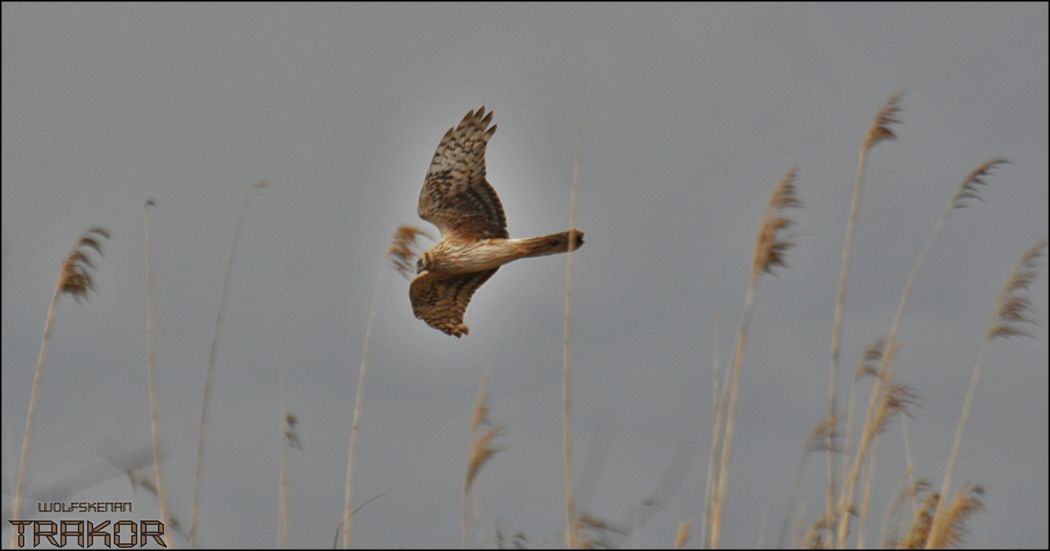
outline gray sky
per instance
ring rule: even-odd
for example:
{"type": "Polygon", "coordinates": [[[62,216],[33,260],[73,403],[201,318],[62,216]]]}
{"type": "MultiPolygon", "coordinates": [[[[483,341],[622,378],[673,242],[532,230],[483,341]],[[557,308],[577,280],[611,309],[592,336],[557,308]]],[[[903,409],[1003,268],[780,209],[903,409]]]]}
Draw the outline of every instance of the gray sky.
{"type": "MultiPolygon", "coordinates": [[[[996,155],[1014,161],[990,177],[984,203],[951,216],[918,281],[902,327],[899,372],[922,396],[908,429],[917,474],[939,485],[980,339],[1002,284],[1018,255],[1047,234],[1047,5],[503,5],[41,5],[3,4],[2,284],[4,500],[12,486],[34,367],[56,267],[80,232],[99,223],[114,232],[97,272],[98,294],[86,305],[62,300],[45,372],[29,471],[29,493],[148,444],[143,201],[156,196],[154,227],[160,426],[173,508],[188,523],[199,411],[213,323],[239,201],[252,181],[272,181],[247,210],[219,352],[205,462],[201,543],[211,546],[272,546],[277,536],[278,367],[289,368],[289,406],[299,417],[304,451],[290,451],[290,539],[297,546],[329,546],[341,514],[347,442],[368,307],[378,262],[397,224],[419,224],[415,202],[433,150],[444,131],[481,103],[494,110],[499,129],[488,148],[488,176],[502,198],[513,237],[565,229],[577,120],[584,128],[579,220],[588,240],[576,257],[572,403],[580,510],[618,521],[652,491],[666,472],[683,477],[658,514],[637,528],[637,546],[670,546],[679,520],[699,520],[710,437],[712,324],[720,315],[723,359],[728,359],[741,310],[752,245],[772,184],[794,164],[805,209],[795,213],[799,246],[789,254],[790,269],[761,280],[743,374],[723,540],[729,546],[773,545],[792,475],[809,432],[825,411],[834,291],[860,140],[886,95],[905,88],[900,141],[878,145],[869,162],[845,314],[842,401],[849,374],[865,346],[887,330],[907,273],[944,203],[971,168],[996,155]]],[[[512,263],[479,290],[467,314],[471,335],[455,340],[413,318],[405,282],[390,270],[382,289],[363,407],[355,502],[386,492],[353,518],[356,546],[457,546],[471,408],[482,372],[492,371],[492,418],[508,425],[501,452],[482,471],[475,493],[487,539],[497,521],[506,533],[525,532],[532,546],[558,546],[562,541],[561,346],[565,256],[512,263]]],[[[954,480],[985,485],[987,510],[975,515],[970,545],[1047,547],[1047,279],[1044,259],[1032,293],[1036,336],[992,345],[954,480]]],[[[904,475],[904,454],[899,422],[881,442],[870,543],[904,475]]],[[[136,517],[157,518],[155,501],[119,476],[65,499],[135,501],[136,517]]],[[[823,458],[812,458],[801,483],[807,526],[822,507],[823,458]]]]}

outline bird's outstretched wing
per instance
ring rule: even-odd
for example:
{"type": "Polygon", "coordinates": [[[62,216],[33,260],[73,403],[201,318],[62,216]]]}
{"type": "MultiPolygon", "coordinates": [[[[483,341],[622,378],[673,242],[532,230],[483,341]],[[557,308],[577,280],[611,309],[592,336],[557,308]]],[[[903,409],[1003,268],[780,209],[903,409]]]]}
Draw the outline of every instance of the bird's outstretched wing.
{"type": "Polygon", "coordinates": [[[429,272],[425,272],[414,279],[410,287],[410,298],[415,316],[423,320],[429,325],[450,335],[460,337],[470,332],[463,320],[464,314],[474,292],[492,276],[499,268],[478,272],[447,276],[429,272]]]}
{"type": "Polygon", "coordinates": [[[486,179],[485,154],[487,143],[496,130],[496,125],[489,126],[493,115],[482,106],[476,111],[469,111],[457,126],[448,130],[439,143],[425,178],[418,205],[418,215],[438,227],[444,238],[460,241],[472,241],[489,238],[509,238],[504,211],[499,197],[486,179]]]}

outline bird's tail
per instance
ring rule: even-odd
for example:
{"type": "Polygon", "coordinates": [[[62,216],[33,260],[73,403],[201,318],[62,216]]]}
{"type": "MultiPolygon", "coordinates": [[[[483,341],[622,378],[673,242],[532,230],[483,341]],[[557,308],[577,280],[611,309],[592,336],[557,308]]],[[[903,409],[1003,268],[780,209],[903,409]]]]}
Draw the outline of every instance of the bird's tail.
{"type": "Polygon", "coordinates": [[[584,242],[583,239],[583,231],[576,229],[568,231],[519,240],[518,246],[525,257],[534,257],[569,252],[570,239],[572,239],[573,250],[580,248],[584,242]]]}

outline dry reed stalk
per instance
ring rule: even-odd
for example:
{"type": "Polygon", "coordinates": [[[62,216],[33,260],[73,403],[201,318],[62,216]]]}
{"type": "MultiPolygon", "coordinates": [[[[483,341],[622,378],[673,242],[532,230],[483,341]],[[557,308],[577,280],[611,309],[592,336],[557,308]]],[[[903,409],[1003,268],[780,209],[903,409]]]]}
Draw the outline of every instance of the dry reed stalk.
{"type": "Polygon", "coordinates": [[[208,409],[210,401],[211,389],[219,341],[221,324],[223,317],[236,255],[240,230],[245,210],[252,195],[255,190],[265,188],[269,182],[259,181],[250,186],[244,193],[238,214],[231,248],[219,302],[219,306],[216,321],[213,327],[213,337],[209,355],[209,360],[204,389],[199,427],[199,431],[194,482],[194,496],[191,508],[190,548],[198,548],[198,540],[199,518],[205,433],[208,409]]]}
{"type": "Polygon", "coordinates": [[[368,364],[369,347],[373,332],[374,322],[378,312],[378,300],[385,270],[381,264],[373,289],[373,292],[359,370],[349,445],[344,498],[343,525],[343,549],[350,549],[351,543],[351,521],[353,482],[353,468],[360,425],[363,390],[368,364]]]}
{"type": "Polygon", "coordinates": [[[767,516],[767,511],[764,510],[761,517],[759,525],[758,535],[756,539],[755,549],[764,549],[765,528],[767,523],[768,514],[767,516]]]}
{"type": "MultiPolygon", "coordinates": [[[[945,205],[937,219],[913,266],[900,297],[888,334],[887,341],[894,344],[893,353],[883,355],[879,368],[880,377],[876,378],[872,391],[872,404],[878,400],[878,394],[884,390],[880,383],[893,377],[894,362],[899,330],[910,295],[921,269],[944,223],[954,210],[967,208],[972,200],[981,200],[980,187],[987,185],[985,178],[996,168],[1008,162],[1004,159],[994,158],[979,165],[967,175],[945,205]]],[[[874,440],[871,450],[873,464],[877,452],[880,432],[869,433],[874,440]]],[[[864,494],[870,495],[870,487],[874,479],[874,471],[871,471],[866,480],[864,494]]],[[[866,514],[866,508],[861,506],[861,515],[866,514]]],[[[864,524],[866,517],[862,516],[859,521],[864,524]]]]}
{"type": "Polygon", "coordinates": [[[827,543],[822,534],[829,531],[832,527],[833,521],[825,515],[817,519],[811,526],[802,540],[805,548],[810,549],[824,549],[827,543]]]}
{"type": "MultiPolygon", "coordinates": [[[[85,252],[85,248],[93,248],[101,257],[102,251],[100,239],[107,239],[111,236],[106,228],[92,227],[79,237],[65,261],[61,264],[52,298],[48,310],[28,407],[15,490],[12,496],[11,519],[21,519],[21,505],[24,491],[26,470],[28,466],[31,438],[42,376],[59,299],[62,294],[69,294],[79,303],[82,299],[86,299],[94,287],[92,270],[94,266],[85,252]]],[[[10,548],[15,548],[17,541],[16,530],[11,530],[10,548]]]]}
{"type": "Polygon", "coordinates": [[[727,476],[733,441],[736,405],[738,397],[745,345],[759,277],[764,273],[773,273],[774,268],[786,266],[786,253],[795,244],[783,234],[794,224],[785,214],[786,209],[802,207],[801,202],[797,199],[795,184],[796,168],[791,168],[774,187],[754,249],[753,260],[746,293],[744,311],[742,315],[735,346],[730,377],[725,430],[723,438],[716,496],[713,509],[711,529],[711,548],[718,548],[727,486],[727,476]]]}
{"type": "MultiPolygon", "coordinates": [[[[973,200],[982,200],[980,193],[980,186],[987,186],[985,179],[990,174],[992,170],[1009,162],[1001,158],[994,158],[983,163],[971,171],[963,180],[954,194],[950,197],[936,221],[914,264],[901,295],[887,338],[892,342],[896,342],[902,320],[913,286],[934,242],[940,233],[943,224],[954,210],[969,208],[969,203],[973,200]]],[[[891,374],[894,366],[886,361],[893,358],[885,355],[882,361],[886,364],[880,366],[880,371],[891,374]]],[[[878,434],[876,434],[872,454],[877,454],[878,434]]],[[[866,488],[864,493],[870,493],[870,489],[866,488]]],[[[870,478],[866,484],[871,484],[870,478]]]]}
{"type": "Polygon", "coordinates": [[[850,382],[847,400],[846,411],[846,418],[842,445],[841,462],[841,480],[840,484],[844,486],[850,454],[850,444],[852,436],[855,403],[856,399],[858,381],[857,377],[853,377],[850,382]]]}
{"type": "MultiPolygon", "coordinates": [[[[889,97],[876,115],[860,148],[854,189],[851,201],[850,213],[841,258],[840,271],[835,301],[828,394],[828,419],[838,419],[836,399],[843,315],[850,258],[855,235],[855,230],[862,194],[862,187],[866,172],[868,154],[874,146],[883,141],[897,139],[890,126],[899,123],[897,116],[900,110],[900,103],[903,93],[897,92],[889,97]]],[[[833,454],[830,450],[827,454],[825,503],[827,517],[833,517],[836,511],[834,502],[835,488],[835,471],[833,454]]]]}
{"type": "Polygon", "coordinates": [[[862,377],[876,374],[881,360],[885,346],[885,338],[879,338],[868,346],[862,355],[851,381],[850,390],[847,405],[847,417],[842,448],[843,461],[842,468],[842,487],[845,487],[846,476],[848,475],[848,467],[849,447],[853,425],[853,414],[858,382],[862,377]]]}
{"type": "MultiPolygon", "coordinates": [[[[941,487],[940,495],[947,496],[950,489],[955,466],[960,451],[962,438],[973,404],[977,386],[981,376],[988,346],[995,338],[1008,338],[1018,336],[1029,336],[1022,324],[1035,324],[1031,317],[1031,305],[1028,290],[1038,275],[1036,262],[1048,244],[1043,240],[1025,252],[1014,266],[1000,294],[991,320],[980,347],[956,430],[950,455],[941,487]]],[[[952,520],[942,501],[938,504],[934,518],[933,526],[925,543],[925,548],[941,548],[949,540],[952,527],[952,520]]]]}
{"type": "MultiPolygon", "coordinates": [[[[917,483],[914,477],[915,470],[911,448],[909,435],[906,422],[901,422],[901,431],[906,463],[905,470],[906,481],[909,487],[914,487],[917,483]]],[[[912,498],[912,507],[913,513],[918,505],[917,498],[913,495],[912,498]]]]}
{"type": "Polygon", "coordinates": [[[867,521],[870,509],[871,499],[875,474],[877,470],[878,450],[881,440],[877,438],[873,442],[871,447],[870,458],[864,470],[864,481],[860,504],[857,515],[858,520],[857,525],[857,530],[856,549],[862,549],[866,548],[867,527],[867,521]]]}
{"type": "Polygon", "coordinates": [[[394,233],[391,246],[384,252],[383,261],[380,265],[373,290],[358,376],[347,461],[346,482],[344,496],[344,508],[342,517],[343,535],[343,549],[349,549],[351,545],[351,529],[353,482],[353,469],[361,417],[361,410],[363,391],[368,365],[369,351],[375,322],[378,312],[378,299],[384,277],[386,260],[391,259],[396,270],[404,276],[408,267],[414,267],[413,260],[417,249],[416,242],[419,235],[430,235],[414,226],[400,226],[394,233]]]}
{"type": "MultiPolygon", "coordinates": [[[[865,482],[863,488],[860,506],[857,513],[858,522],[856,548],[861,549],[866,548],[867,524],[869,514],[875,474],[877,470],[878,450],[881,440],[877,435],[882,433],[879,431],[874,437],[871,444],[870,458],[864,469],[865,482]]],[[[906,474],[910,484],[911,472],[910,451],[906,456],[906,474]]],[[[902,434],[906,434],[906,423],[902,420],[902,434]]],[[[907,451],[910,447],[905,439],[905,447],[907,451]]]]}
{"type": "Polygon", "coordinates": [[[279,431],[281,436],[279,476],[279,497],[278,546],[283,549],[288,548],[288,514],[287,491],[287,450],[289,446],[299,447],[298,439],[295,432],[295,426],[297,419],[294,414],[290,413],[287,406],[287,394],[286,369],[283,364],[280,368],[280,390],[280,412],[279,431]]]}
{"type": "Polygon", "coordinates": [[[689,538],[691,530],[692,523],[688,521],[681,521],[679,525],[674,546],[675,549],[683,549],[689,538]]]}
{"type": "MultiPolygon", "coordinates": [[[[156,358],[154,346],[154,312],[153,295],[154,281],[150,207],[156,207],[156,202],[151,198],[145,202],[144,212],[147,271],[147,337],[148,359],[148,395],[154,466],[155,487],[161,511],[162,520],[167,527],[170,523],[170,515],[162,467],[159,439],[159,418],[157,402],[156,377],[156,358]]],[[[169,533],[165,531],[164,540],[168,548],[173,548],[174,543],[169,533]]]]}
{"type": "Polygon", "coordinates": [[[705,499],[702,517],[700,541],[702,545],[708,545],[707,538],[707,533],[710,522],[710,511],[713,499],[713,491],[712,480],[717,480],[716,464],[715,459],[718,455],[718,446],[721,439],[722,416],[726,395],[719,380],[720,360],[720,319],[716,313],[713,324],[712,363],[712,399],[713,417],[712,438],[708,461],[709,462],[705,485],[705,499]]]}
{"type": "MultiPolygon", "coordinates": [[[[910,387],[897,383],[885,373],[879,371],[869,372],[875,378],[867,412],[866,420],[854,458],[844,485],[838,512],[838,532],[836,542],[837,548],[844,548],[848,532],[850,513],[855,511],[854,500],[861,469],[869,456],[869,452],[878,435],[885,431],[890,420],[901,413],[908,414],[909,408],[917,404],[918,397],[910,387]]],[[[887,356],[895,353],[894,345],[890,343],[883,352],[883,362],[887,356]]]]}
{"type": "MultiPolygon", "coordinates": [[[[811,454],[825,451],[829,442],[836,446],[838,436],[834,432],[838,424],[833,420],[822,419],[810,433],[798,462],[792,474],[788,495],[782,516],[780,528],[777,539],[777,548],[783,548],[784,542],[790,522],[792,513],[800,486],[806,460],[811,454]]],[[[814,524],[804,539],[809,542],[812,538],[813,531],[817,525],[823,523],[827,525],[832,521],[825,515],[814,524]]],[[[833,454],[841,450],[832,448],[833,454]]]]}
{"type": "Polygon", "coordinates": [[[572,295],[574,264],[575,234],[578,198],[580,183],[580,169],[582,150],[582,121],[578,121],[575,150],[572,172],[572,180],[569,206],[570,210],[569,239],[567,255],[565,296],[563,318],[563,382],[562,386],[563,408],[563,467],[565,510],[565,527],[566,547],[570,549],[576,548],[575,498],[573,476],[573,462],[570,423],[570,358],[572,338],[572,295]]]}
{"type": "Polygon", "coordinates": [[[803,531],[807,514],[807,509],[806,504],[804,501],[799,507],[796,513],[794,529],[794,534],[793,547],[797,549],[802,548],[805,535],[803,531]]]}
{"type": "Polygon", "coordinates": [[[477,528],[476,542],[479,547],[486,547],[483,528],[482,525],[481,513],[478,506],[477,501],[472,499],[471,501],[473,517],[473,521],[477,528]]]}
{"type": "Polygon", "coordinates": [[[471,491],[475,481],[483,466],[497,453],[506,449],[492,445],[495,438],[503,434],[504,427],[500,425],[492,425],[488,417],[490,409],[488,402],[488,385],[490,377],[487,371],[482,377],[475,406],[472,415],[471,430],[472,436],[465,479],[462,518],[462,541],[464,550],[469,547],[469,532],[470,524],[469,517],[471,498],[471,491]],[[483,432],[478,432],[483,425],[489,427],[483,432]]]}

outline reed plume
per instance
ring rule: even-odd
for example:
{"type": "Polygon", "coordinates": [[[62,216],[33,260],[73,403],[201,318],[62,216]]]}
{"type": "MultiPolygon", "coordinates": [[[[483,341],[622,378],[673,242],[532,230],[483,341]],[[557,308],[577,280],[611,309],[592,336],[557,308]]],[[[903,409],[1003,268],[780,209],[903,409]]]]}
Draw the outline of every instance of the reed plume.
{"type": "Polygon", "coordinates": [[[1036,260],[1042,255],[1047,244],[1044,239],[1024,253],[1015,266],[1006,282],[997,304],[996,313],[986,333],[986,340],[990,341],[996,338],[1025,337],[1032,337],[1023,324],[1035,325],[1035,321],[1030,317],[1032,312],[1030,298],[1026,293],[1038,275],[1036,260]]]}
{"type": "Polygon", "coordinates": [[[879,546],[886,549],[896,547],[900,539],[899,515],[903,504],[910,500],[914,503],[913,514],[918,511],[919,505],[917,501],[917,497],[932,490],[930,485],[924,478],[914,481],[909,481],[887,507],[884,517],[879,540],[879,546]]]}
{"type": "MultiPolygon", "coordinates": [[[[874,379],[873,386],[872,399],[878,399],[874,404],[870,403],[866,420],[848,475],[846,476],[836,518],[838,522],[837,547],[844,547],[848,531],[850,512],[855,510],[855,493],[861,470],[869,457],[874,457],[871,452],[878,435],[884,433],[892,419],[902,413],[910,416],[910,409],[918,404],[918,395],[911,387],[897,382],[892,378],[892,374],[867,367],[861,371],[862,375],[872,375],[874,379]],[[875,388],[882,388],[881,392],[875,388]]],[[[874,458],[867,468],[874,469],[874,458]]],[[[869,471],[869,483],[874,472],[869,471]]],[[[887,353],[884,348],[883,353],[884,358],[887,353]]],[[[862,514],[868,511],[862,510],[862,514]]]]}
{"type": "Polygon", "coordinates": [[[857,548],[866,548],[867,523],[878,458],[879,435],[885,432],[890,420],[902,413],[910,417],[910,408],[918,404],[918,397],[912,388],[906,385],[891,382],[885,385],[881,406],[878,411],[874,428],[875,432],[871,440],[870,450],[867,454],[869,458],[865,467],[865,482],[860,505],[857,512],[858,523],[857,538],[857,548]]]}
{"type": "Polygon", "coordinates": [[[883,141],[890,140],[895,140],[897,137],[892,128],[892,125],[900,124],[900,120],[897,117],[901,109],[900,102],[904,95],[904,91],[897,91],[889,97],[877,113],[875,118],[866,135],[861,148],[866,151],[871,150],[874,146],[883,141]]]}
{"type": "MultiPolygon", "coordinates": [[[[882,382],[893,377],[894,361],[899,344],[898,335],[911,292],[923,265],[944,223],[953,211],[968,207],[973,200],[981,200],[980,188],[987,185],[985,178],[996,168],[1008,162],[1001,158],[994,158],[979,165],[966,176],[946,203],[936,221],[913,266],[900,297],[888,334],[886,352],[882,356],[878,370],[882,375],[876,379],[869,402],[868,417],[866,421],[864,434],[870,435],[874,440],[869,444],[864,444],[866,449],[870,444],[872,458],[864,490],[865,495],[870,495],[874,477],[874,468],[881,431],[867,431],[874,404],[878,403],[880,394],[885,391],[882,382]]],[[[852,472],[846,483],[853,485],[857,484],[855,476],[852,472]]],[[[840,545],[844,545],[845,530],[840,526],[840,545]]],[[[853,499],[853,488],[844,489],[844,494],[849,494],[849,500],[853,499]]],[[[862,507],[861,523],[866,521],[866,507],[862,507]]],[[[842,519],[841,522],[848,525],[849,519],[842,519]]]]}
{"type": "Polygon", "coordinates": [[[488,388],[489,376],[487,372],[482,378],[477,399],[472,415],[471,430],[472,436],[465,479],[462,518],[462,540],[464,549],[469,547],[469,518],[471,490],[475,481],[483,466],[497,453],[505,450],[506,448],[493,446],[493,441],[504,433],[504,425],[493,425],[489,419],[489,401],[488,388]],[[480,432],[482,426],[489,427],[480,432]]]}
{"type": "Polygon", "coordinates": [[[941,523],[935,520],[927,541],[927,548],[957,547],[961,545],[968,534],[967,523],[974,513],[981,511],[984,507],[981,499],[984,493],[983,487],[976,485],[969,485],[957,492],[949,507],[945,508],[946,512],[941,523]]]}
{"type": "MultiPolygon", "coordinates": [[[[915,512],[912,524],[906,536],[896,543],[896,549],[911,549],[957,547],[961,545],[968,534],[967,523],[974,513],[984,509],[982,499],[984,492],[983,486],[970,484],[955,494],[949,506],[944,507],[944,521],[938,526],[935,520],[936,510],[941,508],[945,500],[940,499],[941,494],[930,492],[915,512]]],[[[929,491],[928,485],[919,491],[929,491]]]]}
{"type": "MultiPolygon", "coordinates": [[[[1043,239],[1025,252],[1014,266],[1000,294],[991,320],[980,347],[956,430],[941,488],[940,495],[948,495],[966,424],[972,409],[976,391],[982,372],[988,346],[994,339],[1024,336],[1030,336],[1025,325],[1035,324],[1031,316],[1032,310],[1028,291],[1038,274],[1036,262],[1048,244],[1043,239]]],[[[939,503],[934,516],[933,526],[925,543],[925,548],[941,548],[950,540],[952,518],[944,503],[939,503]]]]}
{"type": "Polygon", "coordinates": [[[427,232],[414,226],[403,225],[396,230],[390,247],[387,252],[396,271],[406,279],[411,279],[415,274],[416,267],[414,263],[419,254],[420,247],[418,243],[419,236],[424,236],[432,240],[435,239],[427,232]]]}
{"type": "Polygon", "coordinates": [[[581,549],[610,549],[616,547],[614,540],[628,537],[628,532],[608,521],[583,511],[576,517],[572,536],[577,547],[581,549]]]}
{"type": "Polygon", "coordinates": [[[906,537],[897,544],[897,549],[922,549],[931,529],[934,512],[940,501],[940,494],[930,492],[913,514],[913,520],[906,537]]]}
{"type": "Polygon", "coordinates": [[[802,204],[798,198],[795,183],[797,168],[791,168],[773,188],[765,217],[757,239],[754,253],[751,278],[755,281],[761,273],[774,274],[776,268],[786,267],[786,252],[794,247],[794,242],[784,233],[795,224],[784,212],[788,209],[801,208],[802,204]]]}
{"type": "MultiPolygon", "coordinates": [[[[28,465],[33,423],[38,406],[39,392],[49,344],[60,296],[67,293],[79,303],[87,299],[94,288],[93,262],[86,251],[93,248],[100,257],[103,253],[101,242],[111,237],[107,229],[95,226],[89,229],[78,238],[70,252],[60,267],[55,287],[48,310],[28,407],[15,490],[12,496],[11,519],[20,519],[26,472],[28,465]]],[[[11,530],[10,548],[15,548],[17,541],[16,530],[11,530]]]]}
{"type": "Polygon", "coordinates": [[[752,266],[745,298],[745,305],[737,336],[729,382],[725,427],[721,448],[722,455],[718,472],[718,484],[712,509],[711,534],[711,548],[719,547],[727,484],[728,469],[733,441],[736,405],[738,397],[745,345],[759,277],[765,273],[774,273],[777,267],[786,267],[786,252],[794,246],[793,242],[785,233],[794,223],[786,214],[785,210],[802,207],[802,203],[797,198],[795,183],[797,169],[789,169],[773,188],[766,213],[754,247],[752,266]]]}
{"type": "MultiPolygon", "coordinates": [[[[837,408],[837,390],[842,328],[850,259],[854,240],[869,151],[882,141],[897,139],[892,126],[900,123],[898,117],[903,92],[897,92],[890,96],[876,115],[868,130],[860,148],[854,188],[851,200],[850,212],[841,257],[839,279],[835,297],[828,394],[828,419],[838,419],[837,408]]],[[[834,517],[836,513],[834,501],[835,489],[835,470],[833,454],[829,451],[826,455],[826,481],[825,504],[827,517],[834,517]]]]}

